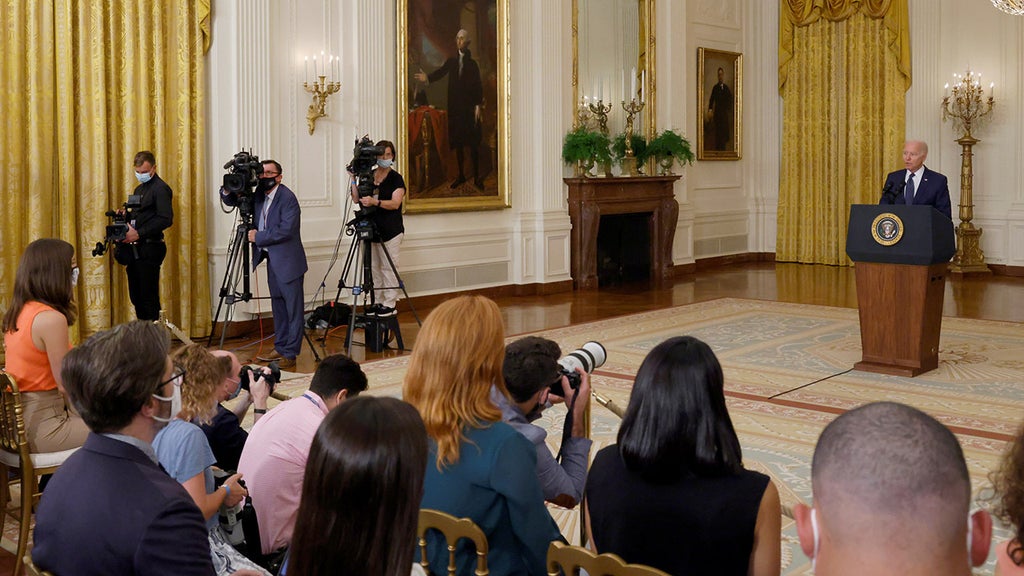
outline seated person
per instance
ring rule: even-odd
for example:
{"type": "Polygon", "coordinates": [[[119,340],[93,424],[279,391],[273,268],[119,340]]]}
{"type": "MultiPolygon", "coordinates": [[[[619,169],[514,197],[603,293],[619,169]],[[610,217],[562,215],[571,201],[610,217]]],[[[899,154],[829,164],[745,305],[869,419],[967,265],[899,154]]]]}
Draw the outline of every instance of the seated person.
{"type": "MultiPolygon", "coordinates": [[[[249,433],[240,425],[250,406],[254,406],[254,422],[259,420],[266,412],[270,389],[266,382],[250,372],[250,390],[242,390],[240,374],[242,367],[235,353],[223,350],[214,350],[211,354],[222,359],[223,373],[222,383],[217,392],[218,404],[216,414],[205,423],[198,423],[205,434],[216,459],[216,465],[223,470],[234,471],[238,469],[238,462],[249,433]],[[222,403],[237,398],[231,409],[226,408],[222,403]]],[[[269,368],[263,367],[263,372],[269,372],[269,368]]]]}
{"type": "Polygon", "coordinates": [[[985,563],[990,548],[991,518],[984,509],[970,514],[971,482],[961,446],[951,431],[932,417],[910,406],[889,402],[876,402],[848,411],[831,422],[820,435],[812,458],[813,509],[801,503],[793,507],[801,548],[812,561],[817,576],[866,575],[891,575],[970,576],[972,567],[985,563]]]}
{"type": "Polygon", "coordinates": [[[172,360],[184,373],[183,381],[176,385],[172,396],[167,398],[171,403],[171,413],[167,426],[160,430],[153,442],[158,459],[169,475],[183,485],[203,514],[209,535],[210,553],[218,576],[225,576],[239,569],[246,569],[269,575],[232,546],[220,526],[218,513],[221,507],[233,507],[242,502],[247,493],[240,483],[241,474],[231,475],[216,489],[213,470],[214,457],[204,434],[192,420],[207,421],[216,412],[218,392],[223,382],[223,363],[200,344],[188,344],[174,353],[172,360]]]}
{"type": "Polygon", "coordinates": [[[298,489],[302,484],[310,447],[319,425],[327,414],[347,399],[353,398],[367,389],[367,379],[358,363],[340,353],[325,358],[317,368],[308,391],[277,406],[256,423],[250,432],[240,459],[239,471],[244,473],[259,527],[262,554],[269,555],[290,544],[301,494],[298,489]]]}
{"type": "Polygon", "coordinates": [[[77,307],[73,297],[78,275],[73,246],[64,240],[46,238],[33,241],[25,250],[15,275],[13,294],[9,308],[3,318],[4,343],[6,352],[6,372],[14,378],[21,393],[24,420],[30,453],[57,452],[79,447],[84,443],[89,431],[85,423],[66,401],[60,375],[61,362],[69,350],[69,327],[75,323],[77,307]]]}
{"type": "Polygon", "coordinates": [[[653,348],[640,366],[615,444],[598,451],[587,479],[585,502],[591,544],[596,552],[617,554],[627,562],[645,564],[672,574],[711,574],[727,576],[778,576],[781,566],[781,509],[779,493],[768,476],[743,468],[741,448],[725,403],[723,375],[720,364],[708,344],[688,336],[670,338],[653,348]]]}
{"type": "Polygon", "coordinates": [[[491,390],[491,400],[502,410],[502,419],[535,445],[537,456],[537,471],[545,500],[567,508],[573,508],[582,498],[587,472],[591,440],[586,438],[585,413],[590,393],[589,374],[578,369],[581,381],[575,394],[576,400],[570,402],[573,417],[570,436],[565,438],[560,450],[561,462],[555,459],[545,441],[547,434],[544,428],[532,424],[552,402],[562,402],[566,400],[549,392],[551,383],[560,380],[563,390],[571,390],[568,379],[560,373],[558,363],[562,353],[556,342],[535,336],[528,336],[506,345],[503,367],[504,380],[511,400],[493,386],[491,390]]]}
{"type": "Polygon", "coordinates": [[[367,397],[354,398],[326,416],[313,439],[302,485],[302,495],[294,537],[282,574],[323,575],[348,574],[359,575],[404,576],[423,573],[421,567],[413,562],[420,503],[427,460],[427,436],[422,420],[414,408],[395,398],[367,397]]]}
{"type": "Polygon", "coordinates": [[[993,512],[1004,524],[1010,528],[1012,537],[997,546],[995,576],[1024,576],[1024,517],[1024,427],[1022,427],[1013,442],[1009,444],[999,469],[990,476],[994,489],[994,505],[993,512]]]}
{"type": "MultiPolygon", "coordinates": [[[[463,296],[445,301],[430,313],[420,330],[403,383],[403,397],[419,410],[431,439],[421,508],[440,510],[454,516],[470,518],[485,534],[489,543],[488,566],[492,574],[546,575],[546,554],[551,541],[564,540],[545,505],[536,471],[536,446],[501,420],[501,411],[489,400],[492,384],[506,395],[502,372],[504,353],[504,330],[501,312],[493,301],[481,296],[463,296]]],[[[432,573],[446,573],[448,546],[432,532],[426,536],[432,573]]],[[[473,574],[475,555],[464,539],[457,545],[458,574],[473,574]]]]}
{"type": "Polygon", "coordinates": [[[62,371],[63,386],[91,431],[83,447],[67,459],[54,474],[37,509],[32,560],[39,569],[62,575],[95,576],[126,575],[213,576],[207,531],[201,514],[186,490],[160,468],[151,442],[171,417],[173,392],[181,377],[168,356],[170,344],[166,329],[149,321],[135,321],[95,334],[66,355],[62,371]]]}

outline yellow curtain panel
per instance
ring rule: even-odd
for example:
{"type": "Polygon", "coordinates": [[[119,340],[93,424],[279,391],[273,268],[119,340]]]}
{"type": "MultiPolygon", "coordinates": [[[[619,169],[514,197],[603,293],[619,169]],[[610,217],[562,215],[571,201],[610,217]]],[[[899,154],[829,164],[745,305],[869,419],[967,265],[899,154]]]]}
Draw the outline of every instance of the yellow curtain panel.
{"type": "Polygon", "coordinates": [[[120,207],[137,184],[131,161],[138,150],[151,150],[157,158],[157,172],[173,189],[174,225],[165,232],[168,253],[161,272],[161,302],[169,318],[191,334],[208,333],[211,314],[206,250],[205,117],[204,54],[209,45],[210,0],[8,0],[0,15],[0,89],[3,119],[0,174],[6,192],[0,198],[0,310],[8,305],[20,256],[26,244],[40,237],[60,237],[74,244],[81,272],[77,293],[80,312],[77,328],[81,337],[133,318],[124,269],[109,256],[91,257],[93,246],[105,237],[105,211],[120,207]]]}
{"type": "Polygon", "coordinates": [[[851,264],[844,251],[850,205],[877,202],[884,175],[899,163],[905,129],[905,93],[911,82],[909,33],[907,0],[781,0],[780,9],[779,77],[783,108],[783,130],[776,257],[778,261],[847,265],[851,264]]]}

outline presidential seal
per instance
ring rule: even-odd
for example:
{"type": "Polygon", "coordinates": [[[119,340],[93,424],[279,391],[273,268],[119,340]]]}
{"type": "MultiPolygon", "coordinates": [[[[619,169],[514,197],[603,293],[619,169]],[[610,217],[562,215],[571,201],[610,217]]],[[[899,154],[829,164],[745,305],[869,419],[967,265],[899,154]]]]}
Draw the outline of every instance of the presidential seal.
{"type": "Polygon", "coordinates": [[[903,222],[896,214],[890,213],[881,213],[873,221],[871,230],[872,236],[877,243],[884,246],[891,246],[899,242],[902,237],[904,231],[903,222]]]}

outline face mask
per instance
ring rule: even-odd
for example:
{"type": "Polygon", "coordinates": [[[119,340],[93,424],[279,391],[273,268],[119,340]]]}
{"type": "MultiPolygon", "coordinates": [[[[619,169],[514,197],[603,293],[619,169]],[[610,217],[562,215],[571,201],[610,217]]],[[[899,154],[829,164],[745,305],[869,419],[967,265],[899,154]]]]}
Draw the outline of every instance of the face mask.
{"type": "Polygon", "coordinates": [[[77,284],[79,277],[79,268],[76,266],[72,268],[71,279],[72,286],[75,287],[77,284]]]}
{"type": "Polygon", "coordinates": [[[967,548],[968,566],[973,569],[973,563],[971,559],[972,553],[973,524],[973,513],[969,512],[967,519],[967,548]]]}
{"type": "Polygon", "coordinates": [[[241,378],[236,383],[235,381],[236,386],[235,390],[229,396],[228,400],[232,400],[238,397],[242,389],[241,384],[241,378]]]}
{"type": "Polygon", "coordinates": [[[152,174],[147,172],[145,173],[140,173],[136,172],[135,175],[138,180],[142,185],[150,181],[152,177],[152,174]]]}
{"type": "Polygon", "coordinates": [[[377,162],[378,166],[382,168],[389,168],[393,166],[394,161],[391,159],[378,159],[377,162]]]}
{"type": "Polygon", "coordinates": [[[173,386],[173,391],[171,397],[165,397],[154,394],[152,396],[161,401],[171,403],[169,417],[165,418],[153,415],[155,421],[167,423],[174,419],[180,412],[182,404],[180,386],[173,386]]]}
{"type": "Polygon", "coordinates": [[[814,571],[820,546],[820,536],[818,524],[816,518],[816,508],[811,508],[811,521],[813,536],[813,555],[811,559],[812,563],[812,571],[814,571]]]}
{"type": "Polygon", "coordinates": [[[276,178],[259,178],[259,187],[261,190],[268,191],[275,187],[277,183],[276,178]]]}

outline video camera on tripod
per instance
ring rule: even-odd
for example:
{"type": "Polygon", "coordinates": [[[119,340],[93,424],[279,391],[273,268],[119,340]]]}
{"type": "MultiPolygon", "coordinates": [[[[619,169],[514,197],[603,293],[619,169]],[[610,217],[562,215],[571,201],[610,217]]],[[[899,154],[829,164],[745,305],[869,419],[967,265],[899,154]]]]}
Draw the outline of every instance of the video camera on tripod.
{"type": "MultiPolygon", "coordinates": [[[[377,158],[385,153],[385,148],[381,146],[375,146],[367,134],[360,139],[356,141],[353,152],[353,159],[346,167],[347,171],[356,178],[357,193],[359,198],[372,196],[374,192],[373,171],[377,164],[377,158]]],[[[356,219],[348,224],[351,225],[366,218],[376,210],[376,206],[361,206],[356,213],[356,219]]]]}
{"type": "Polygon", "coordinates": [[[103,241],[97,242],[91,253],[93,257],[105,255],[108,245],[125,240],[129,227],[129,221],[132,219],[133,211],[141,207],[142,195],[129,195],[127,201],[122,205],[122,209],[117,211],[109,210],[105,212],[105,216],[109,218],[109,223],[106,227],[103,241]]]}
{"type": "Polygon", "coordinates": [[[263,165],[258,157],[249,152],[243,150],[234,155],[223,167],[230,172],[223,175],[222,190],[236,199],[235,205],[238,209],[244,223],[248,225],[252,225],[254,202],[253,198],[254,190],[259,183],[260,176],[263,172],[263,165]]]}

